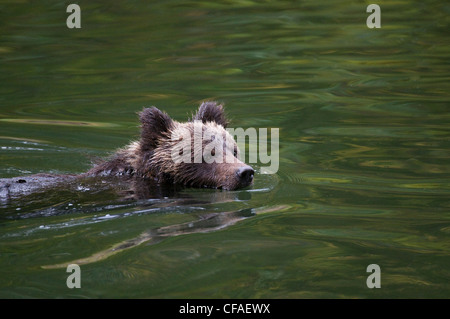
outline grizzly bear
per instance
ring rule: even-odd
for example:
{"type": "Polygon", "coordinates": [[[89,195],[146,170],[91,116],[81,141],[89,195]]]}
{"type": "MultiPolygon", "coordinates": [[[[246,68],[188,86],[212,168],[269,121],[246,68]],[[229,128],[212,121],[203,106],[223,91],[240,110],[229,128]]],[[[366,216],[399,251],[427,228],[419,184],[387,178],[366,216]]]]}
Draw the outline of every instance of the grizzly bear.
{"type": "Polygon", "coordinates": [[[229,190],[233,190],[246,187],[253,183],[254,169],[239,160],[240,153],[236,143],[231,135],[226,129],[228,122],[225,115],[223,106],[214,102],[203,102],[196,113],[185,123],[177,122],[155,107],[145,108],[139,113],[141,125],[140,139],[119,150],[107,160],[102,161],[85,173],[77,175],[38,174],[12,178],[0,178],[0,203],[9,201],[14,198],[53,188],[62,189],[79,188],[79,184],[72,182],[85,181],[93,177],[113,177],[112,183],[129,185],[131,194],[137,199],[149,197],[146,187],[153,189],[154,184],[164,186],[175,184],[176,186],[205,187],[229,190]],[[126,176],[118,181],[116,176],[126,176]]]}
{"type": "Polygon", "coordinates": [[[204,187],[233,190],[251,185],[254,177],[254,170],[239,159],[239,150],[235,141],[226,129],[228,122],[225,115],[223,106],[214,102],[203,102],[196,113],[185,123],[174,121],[169,115],[155,107],[145,108],[139,114],[141,125],[140,139],[117,151],[111,158],[96,165],[84,175],[89,176],[112,176],[125,175],[153,179],[160,183],[172,183],[192,187],[204,187]]]}

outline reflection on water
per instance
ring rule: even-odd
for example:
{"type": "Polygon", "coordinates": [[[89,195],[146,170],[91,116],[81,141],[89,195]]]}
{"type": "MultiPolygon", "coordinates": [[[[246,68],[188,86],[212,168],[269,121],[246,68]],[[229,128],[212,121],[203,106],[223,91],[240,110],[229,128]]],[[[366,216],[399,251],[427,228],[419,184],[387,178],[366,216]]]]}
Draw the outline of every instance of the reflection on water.
{"type": "Polygon", "coordinates": [[[366,3],[334,1],[323,3],[313,1],[272,3],[247,1],[183,3],[179,2],[125,3],[112,7],[97,3],[82,4],[82,29],[70,30],[65,27],[65,5],[41,1],[35,4],[15,3],[1,6],[0,49],[0,179],[39,173],[76,174],[87,171],[93,159],[105,156],[139,136],[135,113],[152,104],[182,121],[202,99],[224,101],[232,127],[280,128],[280,167],[276,175],[256,174],[253,188],[232,192],[199,189],[163,190],[118,182],[91,184],[86,182],[0,204],[0,297],[26,297],[289,298],[315,297],[388,298],[444,298],[449,296],[449,243],[450,145],[448,12],[447,4],[441,1],[381,3],[382,29],[367,29],[366,3]],[[82,289],[78,292],[68,291],[60,268],[46,268],[82,260],[82,289]],[[373,262],[381,266],[381,289],[368,289],[366,267],[373,262]]]}
{"type": "MultiPolygon", "coordinates": [[[[276,184],[266,185],[268,188],[253,187],[237,191],[225,191],[214,189],[192,189],[200,193],[188,194],[183,186],[172,184],[160,184],[151,179],[147,179],[136,177],[89,177],[70,175],[59,175],[37,174],[11,178],[0,179],[0,217],[8,219],[25,219],[39,217],[48,217],[68,214],[70,215],[79,213],[88,214],[94,212],[108,214],[116,210],[131,209],[137,206],[153,206],[149,211],[160,210],[167,207],[185,207],[187,213],[190,205],[202,205],[232,202],[244,202],[252,199],[252,192],[270,192],[276,184]]],[[[266,177],[266,182],[272,179],[266,177]]]]}
{"type": "MultiPolygon", "coordinates": [[[[126,249],[132,248],[143,243],[148,242],[155,244],[159,242],[166,237],[176,236],[197,233],[216,231],[230,226],[243,219],[251,216],[252,212],[249,210],[244,210],[244,212],[226,212],[209,214],[205,216],[201,216],[199,220],[192,221],[185,223],[161,227],[144,232],[137,237],[117,244],[107,250],[99,252],[89,257],[68,262],[61,264],[41,266],[45,269],[64,268],[71,264],[75,264],[82,265],[102,260],[107,258],[126,249]]],[[[105,218],[114,218],[109,215],[105,218]]]]}

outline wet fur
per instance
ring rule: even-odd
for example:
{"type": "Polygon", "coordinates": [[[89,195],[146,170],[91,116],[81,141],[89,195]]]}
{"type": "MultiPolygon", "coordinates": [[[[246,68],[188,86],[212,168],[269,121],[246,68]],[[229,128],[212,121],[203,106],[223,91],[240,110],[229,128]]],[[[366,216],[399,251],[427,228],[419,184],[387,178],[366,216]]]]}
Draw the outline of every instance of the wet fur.
{"type": "MultiPolygon", "coordinates": [[[[236,143],[225,129],[228,125],[223,106],[214,102],[204,102],[188,122],[181,123],[171,119],[169,115],[155,107],[145,108],[139,115],[141,126],[141,133],[140,140],[132,143],[126,147],[117,151],[111,158],[98,164],[86,173],[87,176],[110,176],[127,175],[154,179],[159,182],[179,184],[194,187],[202,187],[221,188],[230,190],[246,186],[236,176],[236,169],[247,165],[238,159],[239,153],[236,143]],[[216,136],[221,137],[226,141],[223,152],[224,156],[227,150],[237,158],[232,162],[214,163],[193,163],[194,154],[192,146],[191,163],[175,163],[172,158],[172,152],[181,140],[173,139],[174,136],[182,136],[182,132],[190,132],[193,137],[195,123],[201,123],[203,131],[208,130],[216,136]]],[[[203,150],[205,146],[208,141],[203,140],[203,150]]],[[[193,140],[184,142],[193,145],[193,140]]]]}

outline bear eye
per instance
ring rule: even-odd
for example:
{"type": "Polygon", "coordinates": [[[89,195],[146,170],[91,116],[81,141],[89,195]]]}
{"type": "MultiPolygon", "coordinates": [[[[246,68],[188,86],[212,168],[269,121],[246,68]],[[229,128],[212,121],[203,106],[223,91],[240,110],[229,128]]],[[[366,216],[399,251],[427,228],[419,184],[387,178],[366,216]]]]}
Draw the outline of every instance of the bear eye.
{"type": "Polygon", "coordinates": [[[180,156],[183,155],[183,149],[180,149],[179,154],[180,156]]]}
{"type": "Polygon", "coordinates": [[[237,149],[235,146],[234,151],[233,155],[234,153],[234,157],[237,157],[237,149]]]}

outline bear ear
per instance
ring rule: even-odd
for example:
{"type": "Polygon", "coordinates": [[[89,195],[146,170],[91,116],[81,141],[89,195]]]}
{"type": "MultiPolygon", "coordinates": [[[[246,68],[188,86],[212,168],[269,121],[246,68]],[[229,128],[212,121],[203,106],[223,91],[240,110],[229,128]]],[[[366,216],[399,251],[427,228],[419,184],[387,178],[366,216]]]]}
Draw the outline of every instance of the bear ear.
{"type": "Polygon", "coordinates": [[[144,150],[148,150],[153,149],[158,146],[159,142],[158,141],[161,137],[165,137],[172,127],[173,121],[169,115],[155,107],[145,108],[139,114],[141,125],[141,146],[144,150]]]}
{"type": "Polygon", "coordinates": [[[214,102],[208,101],[210,102],[203,102],[200,106],[196,114],[193,116],[191,121],[199,120],[203,122],[203,123],[208,122],[215,122],[220,125],[226,128],[228,124],[225,114],[224,110],[223,105],[214,102]]]}

